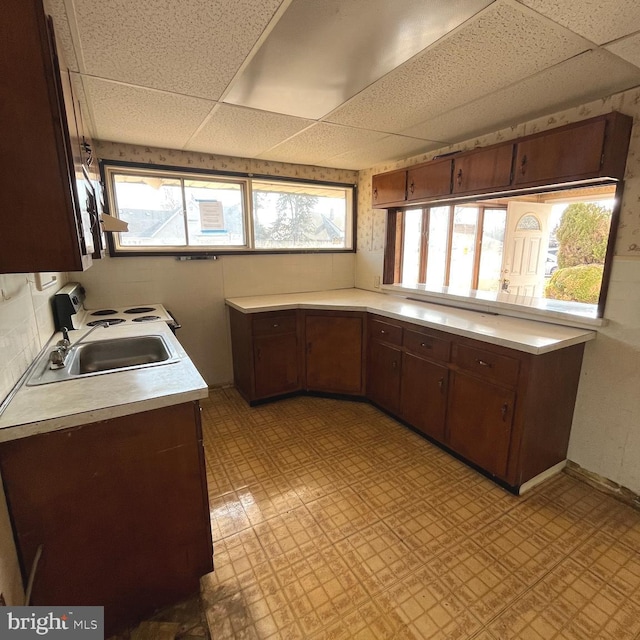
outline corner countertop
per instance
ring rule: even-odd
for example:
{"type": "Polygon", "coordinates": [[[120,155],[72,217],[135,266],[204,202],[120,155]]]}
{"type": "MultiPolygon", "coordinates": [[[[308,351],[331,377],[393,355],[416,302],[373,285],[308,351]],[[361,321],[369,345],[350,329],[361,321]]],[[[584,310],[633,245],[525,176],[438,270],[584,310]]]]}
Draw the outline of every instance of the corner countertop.
{"type": "Polygon", "coordinates": [[[226,304],[243,313],[252,313],[292,309],[313,309],[369,312],[393,319],[408,321],[423,326],[537,355],[593,340],[597,335],[595,331],[483,312],[472,311],[433,303],[413,301],[394,295],[373,292],[360,289],[341,289],[335,290],[276,295],[230,298],[226,300],[226,304]]]}
{"type": "MultiPolygon", "coordinates": [[[[87,342],[111,338],[161,334],[174,348],[180,358],[177,362],[133,370],[118,371],[35,386],[27,386],[23,383],[0,417],[0,443],[11,440],[109,419],[200,399],[208,397],[208,387],[179,342],[164,321],[144,324],[111,327],[107,330],[94,331],[87,342]]],[[[48,344],[54,344],[62,335],[56,334],[48,344]]],[[[72,343],[82,336],[71,335],[72,343]]]]}

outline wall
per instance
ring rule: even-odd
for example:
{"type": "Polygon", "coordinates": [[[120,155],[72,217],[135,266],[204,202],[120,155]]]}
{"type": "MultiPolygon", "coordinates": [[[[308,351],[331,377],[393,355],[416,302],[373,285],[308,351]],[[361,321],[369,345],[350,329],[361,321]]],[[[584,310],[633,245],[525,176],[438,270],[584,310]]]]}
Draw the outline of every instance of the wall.
{"type": "MultiPolygon", "coordinates": [[[[7,395],[35,357],[53,334],[54,328],[50,300],[53,295],[66,281],[66,274],[56,274],[57,280],[55,285],[40,292],[35,288],[35,274],[0,274],[0,360],[3,364],[0,374],[0,402],[7,395]]],[[[18,605],[24,603],[24,596],[18,563],[4,493],[0,489],[0,591],[4,596],[8,604],[18,605]]]]}
{"type": "Polygon", "coordinates": [[[358,204],[358,250],[356,258],[356,287],[373,289],[375,278],[381,276],[385,235],[385,212],[371,208],[371,175],[423,162],[440,153],[483,146],[529,134],[616,110],[634,117],[634,126],[627,164],[620,224],[616,240],[614,261],[605,314],[609,324],[598,331],[597,340],[587,343],[568,455],[569,459],[586,469],[640,494],[640,132],[640,90],[634,89],[586,105],[520,124],[485,136],[404,160],[379,166],[360,172],[358,204]]]}
{"type": "MultiPolygon", "coordinates": [[[[209,385],[229,384],[233,378],[230,344],[224,298],[230,297],[354,287],[355,253],[343,254],[306,254],[239,256],[224,256],[215,261],[179,261],[171,257],[117,257],[95,262],[92,268],[81,274],[70,274],[70,279],[80,281],[87,290],[86,307],[93,308],[150,303],[163,303],[183,325],[177,336],[209,385]]],[[[160,165],[168,165],[338,182],[356,184],[357,172],[176,151],[98,141],[96,147],[99,158],[120,160],[160,165]]]]}

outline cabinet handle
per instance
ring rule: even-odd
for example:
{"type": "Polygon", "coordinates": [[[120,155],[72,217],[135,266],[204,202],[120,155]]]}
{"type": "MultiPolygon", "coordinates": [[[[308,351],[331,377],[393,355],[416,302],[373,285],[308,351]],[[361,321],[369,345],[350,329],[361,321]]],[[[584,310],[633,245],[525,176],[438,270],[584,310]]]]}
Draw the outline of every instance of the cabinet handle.
{"type": "Polygon", "coordinates": [[[432,345],[428,343],[422,342],[420,344],[421,347],[429,349],[432,349],[432,345]]]}
{"type": "Polygon", "coordinates": [[[481,359],[476,359],[476,362],[480,365],[486,367],[492,368],[493,365],[481,359]]]}
{"type": "Polygon", "coordinates": [[[438,385],[440,390],[443,391],[444,389],[444,377],[441,377],[438,381],[438,385]]]}
{"type": "Polygon", "coordinates": [[[505,402],[502,406],[501,411],[502,419],[503,423],[505,421],[508,409],[508,404],[506,403],[505,402]]]}
{"type": "Polygon", "coordinates": [[[409,189],[409,190],[411,194],[413,194],[415,189],[415,186],[413,178],[410,184],[409,189]]]}
{"type": "Polygon", "coordinates": [[[527,156],[525,153],[521,161],[521,166],[520,171],[521,169],[521,175],[525,176],[527,161],[528,161],[527,156]]]}
{"type": "Polygon", "coordinates": [[[380,330],[380,334],[382,335],[386,335],[387,332],[384,330],[380,330]]]}
{"type": "Polygon", "coordinates": [[[462,169],[459,169],[457,176],[457,185],[460,186],[461,186],[462,182],[462,176],[463,174],[462,169]]]}
{"type": "Polygon", "coordinates": [[[279,326],[279,324],[278,323],[274,323],[272,326],[274,327],[272,328],[278,328],[279,326]]]}
{"type": "Polygon", "coordinates": [[[256,355],[257,360],[260,361],[261,361],[261,348],[257,348],[256,355]]]}
{"type": "Polygon", "coordinates": [[[395,361],[392,361],[392,369],[397,369],[397,361],[393,360],[395,361]]]}
{"type": "Polygon", "coordinates": [[[374,200],[377,200],[378,196],[378,192],[377,187],[373,189],[373,196],[374,200]]]}

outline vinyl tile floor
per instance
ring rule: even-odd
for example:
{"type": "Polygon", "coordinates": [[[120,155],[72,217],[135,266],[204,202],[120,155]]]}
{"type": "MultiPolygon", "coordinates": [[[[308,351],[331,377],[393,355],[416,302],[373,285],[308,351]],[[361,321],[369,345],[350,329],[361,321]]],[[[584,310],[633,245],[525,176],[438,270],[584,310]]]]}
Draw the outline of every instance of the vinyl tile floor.
{"type": "Polygon", "coordinates": [[[368,404],[302,396],[250,408],[233,389],[214,390],[202,405],[215,571],[202,579],[202,600],[212,639],[377,639],[576,640],[640,639],[640,512],[562,472],[522,497],[513,496],[480,474],[368,404]]]}

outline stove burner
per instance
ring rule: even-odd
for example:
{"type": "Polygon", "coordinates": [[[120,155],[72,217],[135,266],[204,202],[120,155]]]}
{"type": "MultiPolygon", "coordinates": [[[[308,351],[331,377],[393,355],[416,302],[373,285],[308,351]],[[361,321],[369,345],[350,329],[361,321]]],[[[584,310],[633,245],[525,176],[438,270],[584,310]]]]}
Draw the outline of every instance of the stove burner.
{"type": "Polygon", "coordinates": [[[155,309],[154,307],[133,307],[135,308],[131,308],[124,311],[125,314],[133,314],[148,313],[156,310],[155,309]]]}
{"type": "Polygon", "coordinates": [[[117,313],[117,311],[113,309],[101,309],[103,310],[98,310],[90,313],[91,316],[99,316],[112,315],[117,313]]]}
{"type": "Polygon", "coordinates": [[[92,321],[87,323],[87,326],[94,326],[100,324],[108,323],[110,325],[119,324],[125,322],[125,319],[119,318],[109,318],[105,319],[92,321]]]}
{"type": "Polygon", "coordinates": [[[155,321],[160,320],[160,317],[156,315],[147,315],[145,316],[137,317],[133,319],[133,322],[144,322],[155,321]]]}

